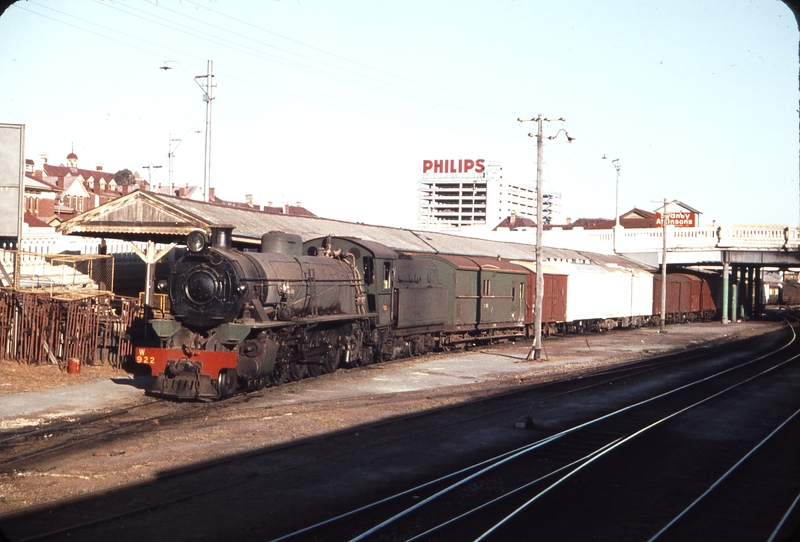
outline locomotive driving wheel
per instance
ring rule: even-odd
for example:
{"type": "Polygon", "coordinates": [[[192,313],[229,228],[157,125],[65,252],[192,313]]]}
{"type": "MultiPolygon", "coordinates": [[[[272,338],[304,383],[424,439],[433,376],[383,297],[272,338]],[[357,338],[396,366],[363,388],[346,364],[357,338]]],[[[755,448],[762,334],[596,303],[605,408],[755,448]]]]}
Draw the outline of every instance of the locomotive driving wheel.
{"type": "Polygon", "coordinates": [[[331,373],[337,370],[339,366],[341,358],[341,349],[339,346],[339,334],[334,330],[329,330],[326,334],[325,340],[331,347],[330,349],[324,357],[322,361],[322,369],[324,373],[331,373]]]}
{"type": "MultiPolygon", "coordinates": [[[[304,362],[307,374],[311,377],[319,376],[323,371],[322,358],[315,355],[313,357],[305,359],[304,362]]],[[[308,345],[308,351],[316,351],[320,346],[327,346],[328,344],[324,337],[324,333],[318,332],[314,332],[310,337],[308,345]]]]}
{"type": "Polygon", "coordinates": [[[298,381],[303,379],[308,373],[307,369],[308,365],[301,359],[291,361],[288,366],[287,376],[289,381],[298,381]]]}
{"type": "Polygon", "coordinates": [[[225,369],[221,369],[217,381],[217,386],[220,397],[227,397],[234,394],[236,388],[237,378],[235,370],[225,369]]]}

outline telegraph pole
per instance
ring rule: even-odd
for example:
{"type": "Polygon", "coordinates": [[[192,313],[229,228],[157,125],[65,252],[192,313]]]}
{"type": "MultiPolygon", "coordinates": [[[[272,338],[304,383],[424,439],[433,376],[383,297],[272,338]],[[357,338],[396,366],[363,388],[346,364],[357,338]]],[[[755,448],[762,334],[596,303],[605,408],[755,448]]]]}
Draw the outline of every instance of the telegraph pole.
{"type": "MultiPolygon", "coordinates": [[[[537,221],[535,254],[536,260],[536,272],[534,314],[534,341],[526,359],[539,360],[541,356],[543,296],[544,290],[544,279],[542,249],[542,232],[544,223],[543,216],[542,176],[543,154],[543,122],[559,121],[564,122],[565,118],[552,119],[545,118],[540,113],[537,118],[531,119],[517,118],[519,122],[537,121],[537,134],[529,133],[528,137],[537,137],[537,173],[536,196],[537,221]]],[[[562,130],[565,133],[569,143],[576,139],[571,137],[562,129],[554,135],[547,138],[551,140],[556,138],[562,130]]]]}
{"type": "Polygon", "coordinates": [[[150,190],[152,190],[152,169],[158,169],[162,167],[161,165],[157,165],[155,166],[151,164],[146,166],[142,166],[143,169],[148,169],[148,182],[150,185],[150,190]]]}
{"type": "Polygon", "coordinates": [[[663,231],[662,270],[662,281],[661,304],[661,312],[660,333],[665,333],[666,307],[667,283],[667,201],[665,197],[663,201],[662,218],[663,231]]]}
{"type": "MultiPolygon", "coordinates": [[[[213,82],[213,60],[207,60],[207,74],[194,77],[195,83],[199,86],[203,93],[203,99],[206,103],[205,145],[204,189],[204,201],[209,202],[210,183],[211,129],[212,96],[213,82]],[[205,77],[205,86],[201,84],[197,80],[205,77]]],[[[160,69],[166,70],[173,69],[167,64],[174,63],[179,64],[184,70],[189,71],[179,62],[170,60],[166,60],[160,69]]]]}
{"type": "Polygon", "coordinates": [[[206,101],[206,118],[205,141],[205,159],[204,182],[204,201],[209,203],[211,172],[210,174],[211,148],[211,128],[212,94],[212,90],[214,86],[212,82],[213,74],[213,60],[207,60],[207,74],[204,76],[196,76],[196,79],[205,77],[204,101],[206,101]]]}

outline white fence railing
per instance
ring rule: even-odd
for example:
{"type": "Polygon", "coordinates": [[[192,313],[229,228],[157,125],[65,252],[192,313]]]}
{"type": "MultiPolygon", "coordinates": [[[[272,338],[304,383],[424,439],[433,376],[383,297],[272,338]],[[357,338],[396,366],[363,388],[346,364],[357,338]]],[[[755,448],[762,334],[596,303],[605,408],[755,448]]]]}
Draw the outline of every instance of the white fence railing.
{"type": "MultiPolygon", "coordinates": [[[[681,228],[666,226],[667,248],[671,252],[690,251],[709,251],[731,249],[754,250],[800,250],[800,228],[795,225],[715,225],[697,228],[681,228]]],[[[658,228],[626,229],[622,227],[608,230],[586,230],[582,228],[567,230],[556,228],[543,232],[543,245],[547,247],[589,251],[603,254],[626,253],[645,253],[658,252],[663,249],[664,229],[658,228]]],[[[460,233],[466,236],[529,244],[535,244],[535,227],[521,231],[496,231],[480,232],[473,230],[466,230],[460,233]]]]}

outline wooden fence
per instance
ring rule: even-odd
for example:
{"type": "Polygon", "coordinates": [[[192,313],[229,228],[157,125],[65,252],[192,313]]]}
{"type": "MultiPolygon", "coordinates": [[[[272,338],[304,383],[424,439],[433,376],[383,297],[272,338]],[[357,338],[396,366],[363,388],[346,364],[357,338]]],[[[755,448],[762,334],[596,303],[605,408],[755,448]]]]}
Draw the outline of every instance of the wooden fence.
{"type": "Polygon", "coordinates": [[[69,359],[76,358],[83,363],[92,364],[105,361],[120,368],[133,354],[130,334],[138,309],[137,300],[106,293],[73,298],[55,297],[46,293],[27,292],[9,288],[0,288],[0,359],[16,360],[31,364],[44,363],[54,363],[65,369],[69,359]]]}

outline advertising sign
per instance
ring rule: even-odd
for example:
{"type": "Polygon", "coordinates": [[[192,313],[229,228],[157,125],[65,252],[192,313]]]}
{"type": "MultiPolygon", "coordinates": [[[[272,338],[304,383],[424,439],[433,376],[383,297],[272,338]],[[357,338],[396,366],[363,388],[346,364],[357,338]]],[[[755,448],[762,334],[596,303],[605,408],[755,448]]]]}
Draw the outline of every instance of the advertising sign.
{"type": "Polygon", "coordinates": [[[447,173],[479,174],[485,172],[485,159],[479,159],[475,160],[469,159],[448,160],[423,160],[423,175],[434,173],[436,174],[447,173]]]}
{"type": "Polygon", "coordinates": [[[14,248],[18,247],[19,240],[21,233],[21,225],[23,205],[24,183],[24,139],[25,125],[0,124],[0,218],[0,246],[4,243],[11,243],[14,248]]]}
{"type": "MultiPolygon", "coordinates": [[[[678,227],[695,227],[697,222],[696,217],[696,213],[692,212],[667,212],[666,215],[667,225],[678,227]]],[[[663,227],[664,223],[662,213],[656,213],[656,227],[663,227]]]]}

